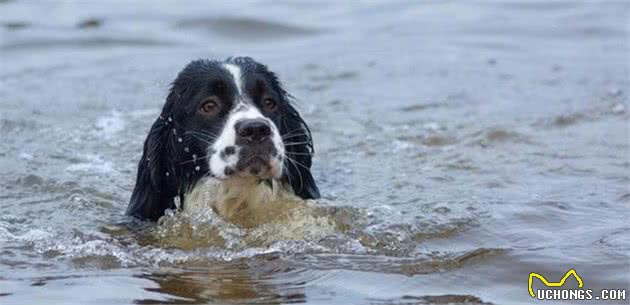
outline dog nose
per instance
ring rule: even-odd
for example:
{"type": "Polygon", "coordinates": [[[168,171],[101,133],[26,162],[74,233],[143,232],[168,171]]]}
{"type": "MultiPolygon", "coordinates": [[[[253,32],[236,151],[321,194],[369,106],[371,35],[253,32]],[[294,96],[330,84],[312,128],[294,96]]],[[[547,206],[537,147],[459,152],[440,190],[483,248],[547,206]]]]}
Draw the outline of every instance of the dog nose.
{"type": "Polygon", "coordinates": [[[266,120],[260,119],[248,119],[246,120],[242,120],[236,123],[235,126],[237,137],[247,140],[250,142],[261,142],[266,139],[270,137],[271,133],[271,128],[269,124],[266,120]]]}

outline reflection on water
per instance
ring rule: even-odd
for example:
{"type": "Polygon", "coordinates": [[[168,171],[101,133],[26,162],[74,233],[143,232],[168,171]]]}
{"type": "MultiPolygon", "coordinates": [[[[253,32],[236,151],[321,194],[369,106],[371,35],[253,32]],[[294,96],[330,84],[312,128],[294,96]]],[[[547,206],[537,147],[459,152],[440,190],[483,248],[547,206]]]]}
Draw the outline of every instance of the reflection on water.
{"type": "MultiPolygon", "coordinates": [[[[235,303],[271,303],[275,304],[303,302],[307,301],[306,289],[315,283],[324,281],[333,274],[335,269],[344,268],[366,272],[399,272],[409,275],[433,273],[458,268],[472,261],[500,254],[498,250],[485,249],[472,253],[466,253],[449,259],[439,258],[428,258],[424,260],[400,260],[386,257],[334,255],[299,255],[292,258],[280,253],[260,255],[250,258],[224,262],[215,262],[211,264],[190,264],[186,269],[166,268],[159,272],[137,275],[137,277],[154,281],[160,286],[156,288],[148,288],[149,291],[164,293],[170,295],[169,300],[144,299],[135,301],[143,304],[166,303],[180,304],[185,303],[220,303],[228,301],[235,303]]],[[[409,301],[416,300],[413,304],[422,303],[418,300],[423,300],[429,304],[445,301],[475,304],[484,302],[473,296],[444,295],[429,297],[411,297],[409,301]]]]}
{"type": "Polygon", "coordinates": [[[136,300],[139,304],[194,304],[215,302],[220,303],[226,302],[235,303],[247,302],[252,303],[276,304],[302,302],[307,299],[303,287],[306,283],[317,279],[307,270],[293,268],[278,262],[279,258],[272,256],[258,256],[254,259],[225,262],[183,270],[167,270],[137,276],[154,281],[160,286],[149,290],[170,295],[169,300],[154,300],[150,299],[136,300]],[[282,279],[278,280],[273,277],[277,274],[282,274],[282,279]]]}
{"type": "Polygon", "coordinates": [[[0,304],[60,303],[89,304],[317,303],[322,304],[521,304],[529,301],[526,278],[533,271],[553,279],[573,267],[583,278],[587,289],[630,287],[630,227],[627,223],[630,192],[628,73],[630,42],[627,24],[630,6],[623,1],[577,2],[520,1],[476,3],[445,2],[299,3],[271,1],[215,4],[138,2],[125,6],[108,3],[27,3],[0,0],[0,133],[0,167],[0,186],[0,304]],[[313,171],[324,198],[316,201],[284,201],[241,223],[230,223],[208,210],[192,214],[171,213],[156,224],[133,221],[123,216],[134,180],[142,143],[164,100],[168,84],[190,59],[251,55],[278,73],[313,132],[316,151],[313,171]]]}

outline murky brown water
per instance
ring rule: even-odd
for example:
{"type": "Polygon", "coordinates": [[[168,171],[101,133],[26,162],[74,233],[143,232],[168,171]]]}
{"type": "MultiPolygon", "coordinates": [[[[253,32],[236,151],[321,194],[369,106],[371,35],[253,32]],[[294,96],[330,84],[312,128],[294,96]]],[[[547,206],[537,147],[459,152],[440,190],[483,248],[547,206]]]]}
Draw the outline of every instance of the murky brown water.
{"type": "Polygon", "coordinates": [[[527,275],[534,271],[555,280],[574,267],[589,289],[630,287],[630,141],[628,100],[630,84],[630,6],[625,1],[577,2],[518,1],[477,3],[438,1],[408,3],[395,1],[365,3],[258,1],[248,4],[162,3],[31,3],[0,1],[0,169],[0,304],[195,304],[199,303],[424,304],[528,304],[535,301],[527,293],[527,275]],[[188,61],[201,57],[221,59],[233,55],[249,55],[272,67],[299,101],[299,109],[313,131],[316,150],[314,173],[324,198],[315,202],[299,203],[263,225],[245,230],[211,215],[168,216],[158,225],[133,225],[123,216],[146,132],[162,105],[169,82],[188,61]]]}

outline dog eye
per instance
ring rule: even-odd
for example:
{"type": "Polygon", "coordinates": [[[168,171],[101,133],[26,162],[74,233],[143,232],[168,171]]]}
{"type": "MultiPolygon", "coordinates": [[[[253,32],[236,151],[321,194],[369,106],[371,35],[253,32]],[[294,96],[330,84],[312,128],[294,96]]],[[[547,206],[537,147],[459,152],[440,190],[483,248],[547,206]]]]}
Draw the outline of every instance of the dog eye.
{"type": "Polygon", "coordinates": [[[267,112],[272,112],[276,110],[277,108],[277,102],[273,99],[269,98],[265,98],[263,101],[262,106],[263,106],[263,110],[267,112]]]}
{"type": "Polygon", "coordinates": [[[208,100],[204,102],[201,106],[199,110],[202,114],[207,115],[213,115],[219,112],[219,102],[214,99],[208,99],[208,100]]]}

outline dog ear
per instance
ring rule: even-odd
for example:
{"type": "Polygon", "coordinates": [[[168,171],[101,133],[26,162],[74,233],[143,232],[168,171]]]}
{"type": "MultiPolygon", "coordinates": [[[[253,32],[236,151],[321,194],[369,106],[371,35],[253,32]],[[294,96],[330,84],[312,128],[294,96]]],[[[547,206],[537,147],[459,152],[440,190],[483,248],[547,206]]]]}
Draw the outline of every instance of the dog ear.
{"type": "Polygon", "coordinates": [[[281,99],[282,115],[276,122],[285,145],[285,151],[286,157],[284,163],[284,171],[282,179],[284,182],[290,184],[295,194],[304,199],[316,199],[321,197],[318,188],[310,171],[312,157],[314,150],[310,129],[301,117],[296,109],[292,106],[291,101],[292,97],[283,87],[275,73],[269,71],[267,67],[261,64],[257,63],[252,59],[247,57],[243,58],[234,58],[233,61],[253,62],[257,67],[257,71],[265,74],[270,81],[273,88],[281,99]]]}
{"type": "Polygon", "coordinates": [[[163,215],[166,209],[175,208],[174,197],[178,196],[177,173],[174,156],[173,145],[169,144],[172,139],[171,135],[173,128],[173,119],[171,116],[172,105],[176,102],[178,94],[171,90],[159,118],[154,122],[144,143],[143,154],[139,162],[136,183],[127,209],[126,214],[144,219],[156,220],[163,215]]]}
{"type": "Polygon", "coordinates": [[[321,197],[318,188],[310,171],[314,149],[310,130],[295,108],[289,102],[287,97],[285,97],[285,108],[281,119],[280,130],[281,136],[284,138],[286,159],[284,162],[285,173],[283,179],[291,185],[296,195],[304,199],[316,199],[321,197]]]}

